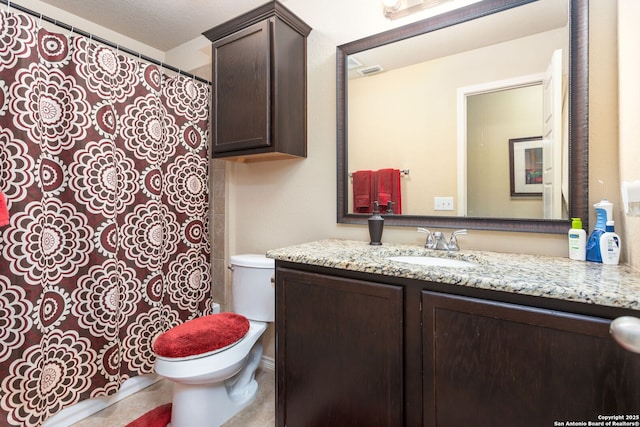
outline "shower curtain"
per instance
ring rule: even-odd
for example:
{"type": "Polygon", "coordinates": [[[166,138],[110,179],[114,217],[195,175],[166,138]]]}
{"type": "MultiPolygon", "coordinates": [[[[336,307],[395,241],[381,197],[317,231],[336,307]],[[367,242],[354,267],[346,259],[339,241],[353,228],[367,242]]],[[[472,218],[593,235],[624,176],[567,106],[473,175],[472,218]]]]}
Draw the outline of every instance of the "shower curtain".
{"type": "Polygon", "coordinates": [[[40,27],[37,19],[5,9],[0,15],[0,190],[6,196],[11,222],[0,229],[0,425],[37,426],[61,409],[88,398],[113,394],[126,379],[153,371],[154,358],[150,345],[157,335],[171,327],[211,311],[208,224],[208,131],[209,85],[184,76],[169,77],[158,67],[127,56],[77,35],[52,33],[40,27]]]}

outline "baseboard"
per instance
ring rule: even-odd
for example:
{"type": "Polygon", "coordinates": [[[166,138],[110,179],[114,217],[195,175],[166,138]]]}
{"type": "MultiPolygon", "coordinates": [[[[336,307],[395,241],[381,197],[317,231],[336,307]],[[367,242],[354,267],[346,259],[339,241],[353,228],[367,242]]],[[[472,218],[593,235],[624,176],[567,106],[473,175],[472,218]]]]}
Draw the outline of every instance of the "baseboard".
{"type": "Polygon", "coordinates": [[[259,367],[266,370],[275,371],[275,360],[276,359],[264,356],[261,359],[259,367]]]}
{"type": "Polygon", "coordinates": [[[116,394],[106,397],[88,399],[64,409],[56,414],[45,422],[41,427],[67,427],[102,410],[131,395],[153,384],[162,378],[154,374],[139,376],[131,378],[124,383],[116,394]]]}

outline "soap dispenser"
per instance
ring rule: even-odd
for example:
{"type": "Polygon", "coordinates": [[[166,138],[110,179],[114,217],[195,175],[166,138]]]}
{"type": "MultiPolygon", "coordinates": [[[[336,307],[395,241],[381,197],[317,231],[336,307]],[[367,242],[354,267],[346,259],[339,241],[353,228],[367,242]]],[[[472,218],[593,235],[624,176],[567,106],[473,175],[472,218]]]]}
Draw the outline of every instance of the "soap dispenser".
{"type": "Polygon", "coordinates": [[[384,218],[380,215],[379,210],[379,205],[377,201],[374,201],[374,206],[373,215],[368,219],[368,223],[370,238],[370,245],[381,245],[381,238],[383,230],[384,224],[384,218]]]}
{"type": "Polygon", "coordinates": [[[386,210],[386,214],[389,215],[393,215],[393,208],[394,202],[392,201],[388,201],[387,203],[386,210]]]}

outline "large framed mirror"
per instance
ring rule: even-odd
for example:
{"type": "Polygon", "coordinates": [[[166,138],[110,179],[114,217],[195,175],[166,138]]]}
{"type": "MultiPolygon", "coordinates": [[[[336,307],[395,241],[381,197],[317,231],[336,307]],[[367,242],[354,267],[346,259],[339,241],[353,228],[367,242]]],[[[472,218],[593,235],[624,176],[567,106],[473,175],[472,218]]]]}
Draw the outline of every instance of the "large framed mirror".
{"type": "Polygon", "coordinates": [[[588,0],[486,0],[337,47],[337,219],[338,223],[365,224],[375,200],[380,198],[386,225],[550,233],[567,233],[572,217],[581,217],[588,228],[588,0]],[[387,201],[392,201],[390,213],[386,213],[387,201]]]}

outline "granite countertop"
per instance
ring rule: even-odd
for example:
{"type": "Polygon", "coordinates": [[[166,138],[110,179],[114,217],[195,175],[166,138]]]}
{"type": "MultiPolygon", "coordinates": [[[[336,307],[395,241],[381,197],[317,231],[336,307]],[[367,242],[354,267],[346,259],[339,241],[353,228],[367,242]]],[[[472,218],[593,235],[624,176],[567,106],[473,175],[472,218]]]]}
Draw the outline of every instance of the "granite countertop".
{"type": "Polygon", "coordinates": [[[385,244],[381,246],[370,246],[368,242],[333,239],[328,239],[267,251],[267,257],[283,261],[389,276],[437,282],[441,283],[565,300],[584,303],[640,310],[640,273],[627,265],[610,266],[597,263],[576,261],[565,258],[464,250],[457,252],[433,251],[417,245],[385,244]],[[475,262],[477,266],[460,268],[416,265],[387,260],[392,256],[438,256],[475,262]]]}

